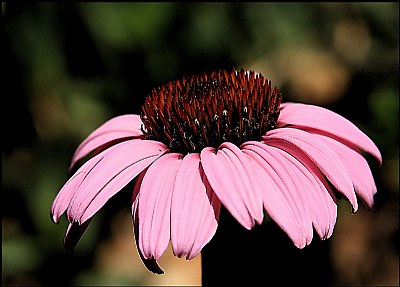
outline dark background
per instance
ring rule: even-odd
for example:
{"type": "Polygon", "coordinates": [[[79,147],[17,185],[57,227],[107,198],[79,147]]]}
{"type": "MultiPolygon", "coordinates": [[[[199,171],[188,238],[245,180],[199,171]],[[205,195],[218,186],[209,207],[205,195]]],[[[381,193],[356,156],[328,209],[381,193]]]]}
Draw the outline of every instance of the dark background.
{"type": "MultiPolygon", "coordinates": [[[[236,3],[70,3],[46,3],[26,4],[2,1],[1,39],[2,75],[2,285],[82,285],[127,284],[156,285],[201,284],[200,255],[191,261],[174,258],[168,249],[160,261],[167,275],[157,276],[147,272],[138,258],[133,236],[130,215],[130,190],[124,190],[111,199],[93,221],[73,255],[63,250],[62,241],[67,223],[65,219],[57,226],[52,223],[49,216],[50,205],[66,179],[68,165],[75,148],[93,130],[111,117],[127,113],[139,113],[145,97],[155,87],[182,76],[219,69],[243,68],[260,72],[281,90],[283,100],[315,104],[331,109],[352,121],[377,144],[383,154],[383,167],[371,166],[378,189],[375,208],[368,212],[363,204],[355,215],[351,214],[350,204],[344,200],[338,202],[338,220],[332,237],[322,244],[328,245],[332,285],[399,285],[399,279],[399,213],[398,127],[399,102],[399,3],[236,3]]],[[[271,265],[266,255],[263,260],[266,279],[271,265]]],[[[318,238],[314,238],[315,244],[321,244],[318,238]]]]}

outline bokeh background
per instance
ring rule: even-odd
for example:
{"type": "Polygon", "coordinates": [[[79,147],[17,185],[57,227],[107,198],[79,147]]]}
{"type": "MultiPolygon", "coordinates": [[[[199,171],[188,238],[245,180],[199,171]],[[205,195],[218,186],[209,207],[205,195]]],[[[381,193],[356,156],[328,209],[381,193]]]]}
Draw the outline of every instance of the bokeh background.
{"type": "MultiPolygon", "coordinates": [[[[315,104],[331,109],[349,119],[374,140],[383,154],[383,166],[379,168],[371,160],[371,166],[378,189],[375,208],[368,212],[363,204],[354,216],[347,201],[339,201],[338,221],[333,236],[328,240],[332,273],[331,285],[399,285],[399,117],[399,3],[236,3],[49,3],[23,4],[10,1],[2,3],[1,39],[2,101],[2,285],[26,285],[201,285],[201,255],[190,261],[173,257],[169,248],[159,262],[167,273],[161,276],[153,275],[145,269],[138,256],[133,235],[130,211],[130,189],[121,191],[98,213],[73,254],[64,251],[62,241],[67,223],[65,217],[58,226],[50,222],[49,211],[52,201],[66,179],[68,165],[75,148],[90,132],[110,118],[124,113],[139,113],[145,97],[154,88],[176,78],[221,68],[253,69],[261,73],[280,89],[285,100],[315,104]]],[[[267,273],[269,258],[264,258],[267,273]]]]}

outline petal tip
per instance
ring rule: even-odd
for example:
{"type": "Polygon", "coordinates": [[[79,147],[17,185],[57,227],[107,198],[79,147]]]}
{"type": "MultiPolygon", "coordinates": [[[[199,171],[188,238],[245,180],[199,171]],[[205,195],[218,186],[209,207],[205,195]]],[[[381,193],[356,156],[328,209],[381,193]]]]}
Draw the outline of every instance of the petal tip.
{"type": "Polygon", "coordinates": [[[50,215],[49,213],[51,221],[56,224],[59,224],[59,216],[56,216],[54,212],[51,210],[50,211],[50,215]]]}
{"type": "Polygon", "coordinates": [[[160,275],[164,274],[164,272],[158,264],[156,260],[155,260],[153,256],[149,259],[147,259],[141,256],[142,261],[148,270],[152,272],[153,273],[160,275]]]}
{"type": "Polygon", "coordinates": [[[57,217],[50,214],[50,218],[53,223],[58,225],[59,223],[59,218],[57,218],[57,217]]]}

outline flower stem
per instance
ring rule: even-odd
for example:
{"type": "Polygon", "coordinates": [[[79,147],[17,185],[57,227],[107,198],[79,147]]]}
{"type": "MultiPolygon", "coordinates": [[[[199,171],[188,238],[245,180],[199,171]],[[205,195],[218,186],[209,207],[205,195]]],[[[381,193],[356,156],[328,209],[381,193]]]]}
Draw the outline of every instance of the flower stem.
{"type": "Polygon", "coordinates": [[[332,272],[330,262],[330,254],[329,241],[320,241],[316,233],[311,244],[302,249],[296,248],[286,234],[271,220],[267,220],[261,225],[257,225],[250,231],[242,227],[226,210],[222,208],[218,228],[214,238],[202,249],[202,280],[203,286],[237,286],[242,283],[247,283],[244,286],[331,286],[332,272]]]}

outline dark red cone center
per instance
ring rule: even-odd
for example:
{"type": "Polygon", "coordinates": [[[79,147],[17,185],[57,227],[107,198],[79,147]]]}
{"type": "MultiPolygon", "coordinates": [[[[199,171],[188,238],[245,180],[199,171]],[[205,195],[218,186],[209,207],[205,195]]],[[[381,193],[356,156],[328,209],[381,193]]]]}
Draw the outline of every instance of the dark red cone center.
{"type": "Polygon", "coordinates": [[[164,143],[173,151],[185,154],[193,152],[200,152],[205,147],[217,147],[224,142],[231,142],[238,146],[248,140],[259,140],[267,131],[275,128],[279,113],[279,107],[281,100],[281,96],[276,87],[271,88],[271,83],[260,74],[256,74],[254,71],[234,70],[230,72],[220,70],[207,74],[195,75],[171,82],[155,89],[151,92],[142,108],[141,118],[144,126],[143,131],[146,139],[159,141],[164,143]]]}

